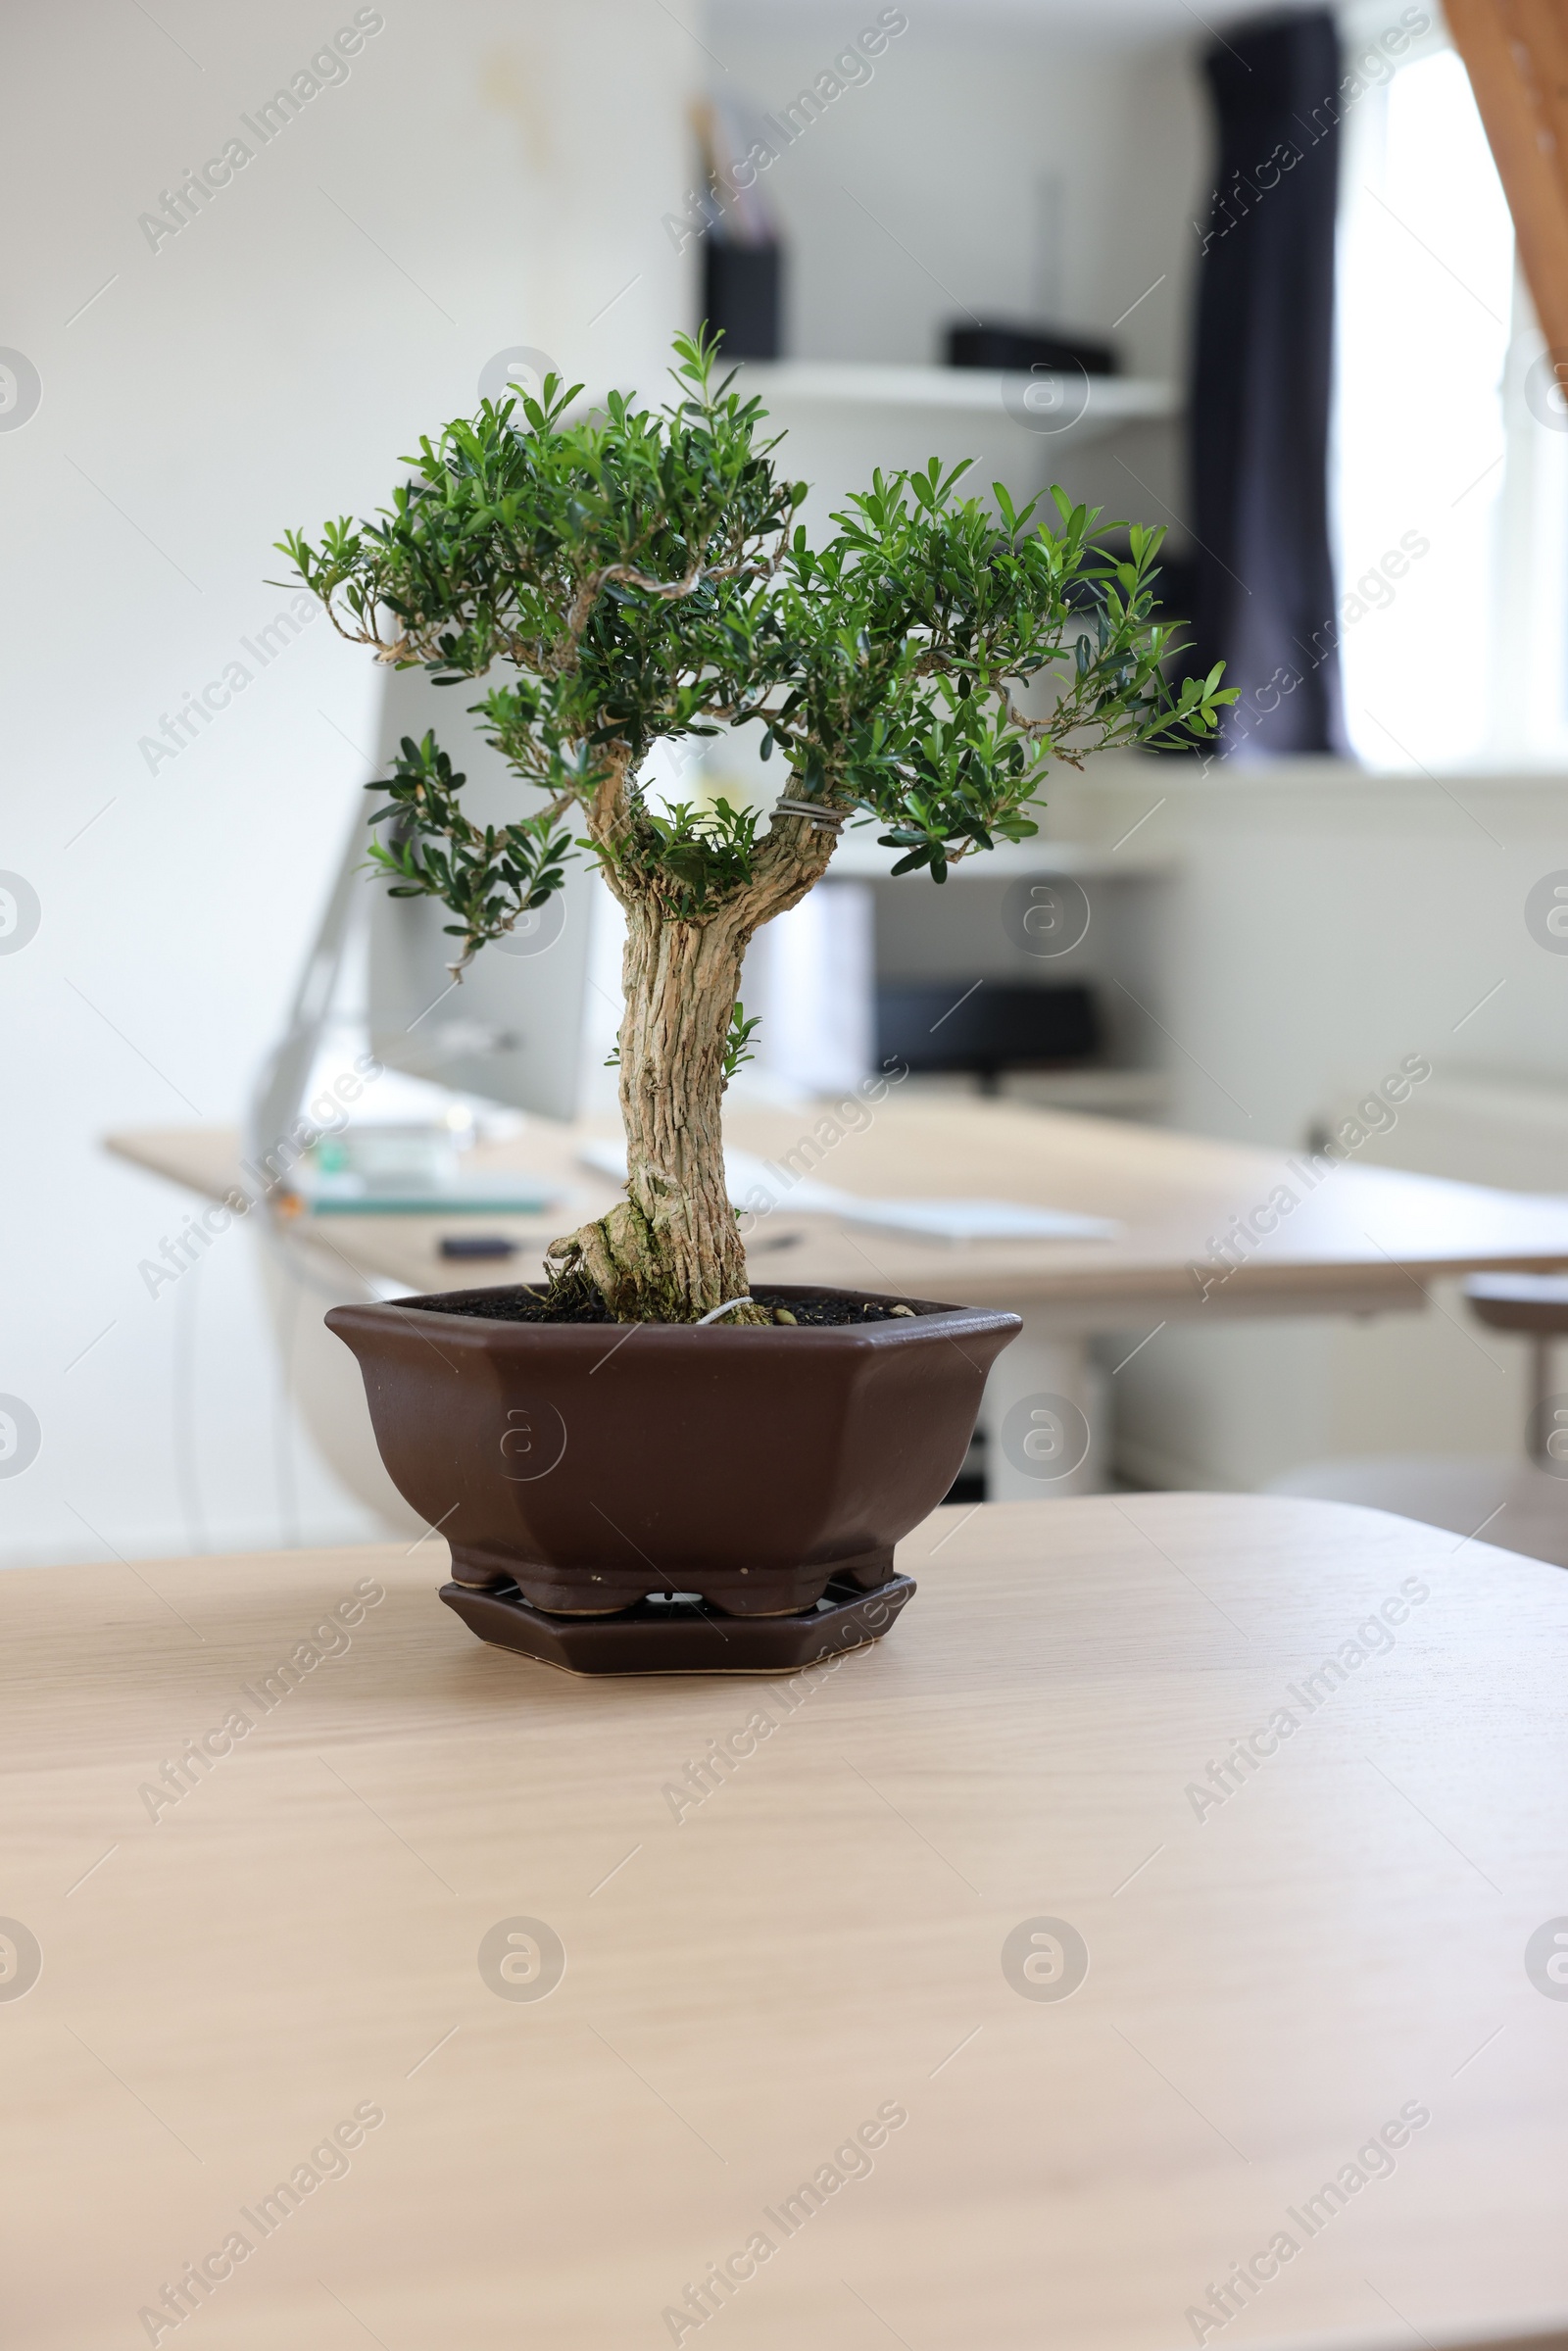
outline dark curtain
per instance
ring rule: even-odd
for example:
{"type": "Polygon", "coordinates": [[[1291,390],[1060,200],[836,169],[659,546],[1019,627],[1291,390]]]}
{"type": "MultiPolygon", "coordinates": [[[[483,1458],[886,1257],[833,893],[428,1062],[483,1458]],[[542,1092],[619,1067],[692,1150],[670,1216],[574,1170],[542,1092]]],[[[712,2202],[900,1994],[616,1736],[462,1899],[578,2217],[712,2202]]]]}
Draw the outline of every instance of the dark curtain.
{"type": "Polygon", "coordinates": [[[1325,11],[1244,24],[1214,42],[1202,60],[1216,114],[1218,164],[1200,269],[1191,408],[1192,525],[1197,540],[1192,666],[1206,669],[1220,658],[1242,698],[1226,718],[1226,749],[1269,756],[1344,750],[1335,587],[1328,534],[1327,462],[1333,352],[1334,261],[1342,69],[1336,22],[1325,11]]]}

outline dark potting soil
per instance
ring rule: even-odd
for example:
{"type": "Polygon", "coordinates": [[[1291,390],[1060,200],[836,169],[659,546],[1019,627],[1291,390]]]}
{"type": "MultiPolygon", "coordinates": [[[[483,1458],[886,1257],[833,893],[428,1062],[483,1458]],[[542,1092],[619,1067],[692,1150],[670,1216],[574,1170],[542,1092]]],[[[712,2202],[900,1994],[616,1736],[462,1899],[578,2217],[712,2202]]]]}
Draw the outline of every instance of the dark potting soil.
{"type": "MultiPolygon", "coordinates": [[[[461,1297],[450,1296],[407,1302],[428,1310],[453,1312],[480,1319],[521,1323],[607,1324],[613,1319],[597,1298],[564,1311],[549,1309],[544,1296],[522,1284],[461,1297]]],[[[797,1326],[835,1327],[907,1319],[923,1309],[839,1296],[788,1298],[760,1286],[751,1294],[756,1301],[791,1317],[797,1326]]]]}
{"type": "Polygon", "coordinates": [[[916,1308],[841,1297],[826,1297],[815,1298],[785,1298],[764,1289],[753,1293],[758,1301],[789,1313],[798,1325],[820,1327],[872,1323],[910,1318],[921,1310],[916,1308]]]}

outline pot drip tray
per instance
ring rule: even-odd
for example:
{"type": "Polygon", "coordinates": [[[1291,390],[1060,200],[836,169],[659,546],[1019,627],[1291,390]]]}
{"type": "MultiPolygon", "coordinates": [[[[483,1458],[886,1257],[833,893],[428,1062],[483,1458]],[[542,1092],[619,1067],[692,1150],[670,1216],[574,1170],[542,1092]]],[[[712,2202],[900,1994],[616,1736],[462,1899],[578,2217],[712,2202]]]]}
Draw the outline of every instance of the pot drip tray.
{"type": "Polygon", "coordinates": [[[790,1671],[881,1638],[917,1588],[910,1577],[900,1574],[869,1593],[844,1581],[829,1581],[823,1599],[800,1614],[752,1618],[718,1614],[696,1597],[649,1598],[613,1615],[576,1618],[549,1613],[528,1602],[514,1585],[483,1591],[449,1581],[438,1595],[479,1639],[577,1674],[775,1673],[790,1671]]]}

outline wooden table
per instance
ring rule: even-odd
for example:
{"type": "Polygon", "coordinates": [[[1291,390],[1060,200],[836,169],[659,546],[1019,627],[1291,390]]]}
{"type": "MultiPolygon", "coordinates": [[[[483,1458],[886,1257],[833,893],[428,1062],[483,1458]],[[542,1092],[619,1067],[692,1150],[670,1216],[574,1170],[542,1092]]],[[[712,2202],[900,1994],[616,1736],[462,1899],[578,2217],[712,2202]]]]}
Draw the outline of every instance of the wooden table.
{"type": "MultiPolygon", "coordinates": [[[[788,1200],[752,1229],[748,1245],[757,1277],[868,1288],[1020,1309],[1026,1328],[993,1371],[985,1414],[993,1438],[1012,1408],[1041,1392],[1066,1397],[1097,1427],[1102,1419],[1085,1339],[1109,1330],[1143,1336],[1163,1320],[1422,1310],[1429,1280],[1480,1270],[1543,1270],[1568,1264],[1568,1203],[1347,1162],[1314,1176],[1304,1159],[1122,1122],[974,1100],[904,1098],[894,1091],[879,1104],[854,1103],[855,1126],[827,1105],[802,1111],[745,1109],[727,1119],[726,1135],[743,1149],[849,1192],[879,1197],[985,1195],[1118,1219],[1122,1231],[1112,1240],[947,1245],[791,1210],[788,1200]],[[1233,1249],[1234,1270],[1214,1250],[1284,1185],[1299,1203],[1260,1237],[1233,1249]]],[[[324,1281],[383,1280],[418,1292],[536,1275],[549,1239],[613,1202],[615,1187],[582,1167],[576,1152],[590,1132],[539,1123],[483,1155],[554,1178],[570,1196],[565,1207],[532,1219],[483,1219],[520,1244],[510,1267],[462,1268],[437,1254],[452,1218],[332,1216],[300,1222],[298,1246],[315,1246],[324,1281]]],[[[182,1129],[116,1135],[109,1147],[138,1164],[218,1199],[238,1179],[238,1145],[230,1131],[182,1129]]],[[[1042,1486],[993,1443],[993,1499],[1085,1491],[1102,1482],[1107,1445],[1093,1448],[1076,1474],[1042,1486]]]]}
{"type": "Polygon", "coordinates": [[[5,1911],[38,1938],[43,1972],[25,1997],[0,2000],[8,2340],[32,2351],[107,2351],[147,2341],[286,2351],[607,2351],[696,2340],[743,2351],[1168,2351],[1190,2342],[1479,2345],[1568,2321],[1562,2196],[1568,2115],[1568,2004],[1526,1978],[1527,1938],[1562,1911],[1568,1584],[1560,1572],[1397,1520],[1301,1501],[1183,1495],[938,1512],[902,1549],[921,1589],[891,1639],[788,1687],[721,1679],[586,1684],[475,1643],[434,1600],[441,1544],[0,1575],[5,1911]],[[1210,1802],[1210,1768],[1286,1707],[1300,1726],[1210,1802]],[[137,2317],[210,2255],[211,2293],[177,2330],[137,2317]],[[701,2327],[663,2317],[733,2255],[732,2293],[701,2327]],[[1200,2327],[1210,2289],[1261,2255],[1244,2317],[1200,2327]],[[238,1708],[254,1721],[228,1751],[144,1788],[238,1708]],[[300,1645],[341,1605],[328,1655],[306,1669],[300,1645]],[[293,1655],[302,1670],[263,1713],[264,1677],[293,1655]],[[1371,1618],[1364,1663],[1322,1671],[1371,1618]],[[715,1743],[741,1752],[701,1790],[715,1743]],[[1051,1971],[1084,1942],[1088,1978],[1051,1971]]]}

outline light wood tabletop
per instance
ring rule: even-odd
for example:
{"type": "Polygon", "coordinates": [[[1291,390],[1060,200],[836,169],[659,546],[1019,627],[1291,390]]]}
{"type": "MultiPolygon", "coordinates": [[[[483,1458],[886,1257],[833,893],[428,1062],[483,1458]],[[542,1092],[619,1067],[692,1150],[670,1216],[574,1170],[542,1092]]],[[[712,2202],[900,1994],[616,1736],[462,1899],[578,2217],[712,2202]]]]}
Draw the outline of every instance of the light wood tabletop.
{"type": "MultiPolygon", "coordinates": [[[[1568,1200],[1531,1197],[1356,1164],[1318,1165],[1278,1153],[1119,1121],[973,1099],[899,1098],[852,1102],[856,1123],[829,1102],[797,1110],[738,1109],[725,1121],[728,1140],[784,1170],[865,1197],[990,1197],[1117,1220],[1122,1230],[1111,1240],[944,1243],[792,1209],[786,1182],[779,1206],[748,1227],[752,1260],[781,1279],[898,1291],[979,1303],[1048,1302],[1056,1314],[1094,1328],[1152,1309],[1183,1313],[1360,1311],[1420,1305],[1419,1284],[1433,1275],[1568,1265],[1568,1200]],[[1269,1204],[1282,1186],[1295,1196],[1292,1208],[1269,1204]]],[[[567,1199],[544,1216],[481,1220],[520,1244],[510,1273],[467,1273],[437,1254],[440,1238],[474,1219],[339,1215],[301,1219],[301,1228],[355,1268],[421,1291],[535,1274],[553,1235],[612,1204],[617,1189],[577,1159],[582,1140],[610,1131],[532,1122],[514,1142],[482,1148],[473,1163],[521,1167],[559,1182],[567,1199]]],[[[122,1132],[108,1140],[117,1154],[217,1199],[239,1181],[238,1142],[227,1129],[122,1132]]]]}
{"type": "Polygon", "coordinates": [[[286,2351],[633,2351],[677,2340],[761,2351],[1173,2351],[1178,2344],[1478,2345],[1568,2324],[1562,2191],[1568,2110],[1568,2001],[1561,1986],[1568,1587],[1560,1571],[1384,1516],[1281,1499],[1175,1495],[938,1512],[900,1550],[920,1591],[888,1641],[787,1684],[710,1678],[586,1683],[477,1644],[436,1601],[441,1543],[0,1575],[5,1666],[0,2184],[10,2340],[29,2351],[105,2351],[150,2341],[286,2351]]]}

